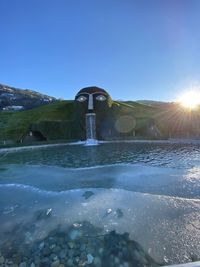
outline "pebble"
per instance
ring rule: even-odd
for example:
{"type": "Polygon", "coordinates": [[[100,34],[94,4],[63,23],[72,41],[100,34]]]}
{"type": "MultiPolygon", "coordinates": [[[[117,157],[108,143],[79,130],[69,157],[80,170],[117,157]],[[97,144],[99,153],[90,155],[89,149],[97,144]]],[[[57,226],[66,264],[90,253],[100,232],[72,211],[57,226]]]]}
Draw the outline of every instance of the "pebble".
{"type": "Polygon", "coordinates": [[[51,208],[46,210],[45,209],[43,210],[39,210],[35,213],[35,217],[36,221],[41,220],[42,220],[46,219],[50,217],[52,213],[52,209],[51,208]]]}
{"type": "Polygon", "coordinates": [[[32,236],[30,232],[26,232],[25,235],[25,242],[26,244],[30,244],[33,240],[32,236]]]}
{"type": "Polygon", "coordinates": [[[99,254],[103,254],[104,250],[102,247],[99,249],[99,254]]]}
{"type": "Polygon", "coordinates": [[[86,264],[85,260],[80,260],[78,264],[78,267],[82,267],[87,265],[86,264]]]}
{"type": "Polygon", "coordinates": [[[67,243],[70,249],[73,249],[74,245],[74,243],[73,242],[69,242],[67,243]]]}
{"type": "Polygon", "coordinates": [[[117,257],[116,258],[115,256],[114,261],[117,266],[120,262],[120,259],[117,257]]]}
{"type": "Polygon", "coordinates": [[[19,267],[26,267],[26,265],[27,267],[26,262],[21,262],[19,265],[19,267]]]}
{"type": "Polygon", "coordinates": [[[60,265],[60,261],[58,260],[54,261],[51,265],[51,267],[58,267],[60,265]]]}
{"type": "Polygon", "coordinates": [[[58,259],[57,255],[53,253],[49,256],[50,260],[55,261],[58,259]]]}
{"type": "Polygon", "coordinates": [[[49,266],[50,262],[48,257],[45,257],[41,259],[41,266],[49,266]]]}
{"type": "Polygon", "coordinates": [[[72,258],[74,255],[74,250],[70,249],[72,250],[69,250],[68,255],[68,257],[72,258]]]}
{"type": "Polygon", "coordinates": [[[87,264],[92,264],[93,260],[94,260],[94,258],[91,254],[87,254],[87,264]]]}
{"type": "Polygon", "coordinates": [[[81,234],[79,230],[72,230],[69,234],[70,239],[73,240],[74,240],[81,236],[81,234]]]}
{"type": "Polygon", "coordinates": [[[67,266],[73,266],[73,260],[72,259],[68,259],[67,262],[67,266]]]}
{"type": "Polygon", "coordinates": [[[118,208],[116,211],[117,216],[118,218],[122,218],[123,217],[123,213],[121,209],[118,208]]]}
{"type": "Polygon", "coordinates": [[[90,198],[93,194],[94,195],[95,194],[91,191],[85,191],[85,192],[82,196],[86,199],[90,198]]]}
{"type": "Polygon", "coordinates": [[[32,262],[30,266],[31,267],[35,267],[35,264],[32,262]]]}
{"type": "Polygon", "coordinates": [[[74,261],[77,263],[79,263],[80,259],[78,256],[76,257],[75,257],[74,261]]]}
{"type": "Polygon", "coordinates": [[[3,264],[5,260],[3,256],[1,256],[0,259],[0,264],[3,264]]]}
{"type": "Polygon", "coordinates": [[[43,243],[45,242],[41,242],[39,245],[39,249],[42,250],[43,249],[45,244],[43,243]]]}
{"type": "Polygon", "coordinates": [[[132,253],[134,253],[134,257],[139,261],[141,260],[141,256],[139,252],[136,250],[132,253]]]}
{"type": "Polygon", "coordinates": [[[46,247],[42,250],[42,254],[45,256],[47,256],[51,254],[51,250],[47,247],[46,247]]]}
{"type": "Polygon", "coordinates": [[[83,243],[82,245],[81,243],[80,250],[83,251],[86,249],[86,245],[83,243]]]}
{"type": "Polygon", "coordinates": [[[85,252],[81,252],[80,256],[82,259],[86,259],[86,253],[85,252]]]}
{"type": "Polygon", "coordinates": [[[46,215],[49,216],[51,214],[52,210],[50,207],[49,209],[47,209],[46,215]]]}
{"type": "Polygon", "coordinates": [[[112,211],[112,209],[110,208],[108,209],[107,210],[107,214],[110,214],[112,211]]]}
{"type": "Polygon", "coordinates": [[[76,228],[79,228],[83,225],[79,223],[75,223],[72,225],[76,228]]]}
{"type": "Polygon", "coordinates": [[[67,250],[61,250],[59,254],[59,256],[61,259],[66,257],[67,252],[65,251],[67,250]]]}
{"type": "Polygon", "coordinates": [[[11,265],[13,265],[13,261],[11,260],[7,260],[7,258],[5,263],[10,266],[11,265]]]}
{"type": "Polygon", "coordinates": [[[80,256],[80,250],[74,250],[74,256],[80,256]]]}
{"type": "Polygon", "coordinates": [[[40,257],[37,255],[34,256],[34,261],[36,265],[39,265],[40,261],[40,257]]]}
{"type": "Polygon", "coordinates": [[[94,265],[98,267],[102,266],[101,265],[101,259],[99,257],[95,257],[94,260],[94,265]]]}
{"type": "Polygon", "coordinates": [[[61,249],[61,247],[59,246],[55,246],[52,250],[53,253],[58,253],[61,249]]]}
{"type": "Polygon", "coordinates": [[[52,244],[51,246],[50,244],[50,249],[54,249],[56,246],[56,244],[52,244]]]}

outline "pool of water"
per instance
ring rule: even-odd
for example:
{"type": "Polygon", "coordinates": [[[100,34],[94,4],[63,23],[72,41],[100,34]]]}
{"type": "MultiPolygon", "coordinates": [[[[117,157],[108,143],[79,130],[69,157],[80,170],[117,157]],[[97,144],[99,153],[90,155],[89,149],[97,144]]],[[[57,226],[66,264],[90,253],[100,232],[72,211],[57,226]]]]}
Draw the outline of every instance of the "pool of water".
{"type": "Polygon", "coordinates": [[[113,143],[90,147],[78,145],[70,145],[48,148],[34,149],[12,153],[5,152],[0,154],[0,262],[17,264],[21,267],[30,266],[92,266],[113,267],[153,266],[194,261],[200,259],[200,145],[133,143],[113,143]]]}

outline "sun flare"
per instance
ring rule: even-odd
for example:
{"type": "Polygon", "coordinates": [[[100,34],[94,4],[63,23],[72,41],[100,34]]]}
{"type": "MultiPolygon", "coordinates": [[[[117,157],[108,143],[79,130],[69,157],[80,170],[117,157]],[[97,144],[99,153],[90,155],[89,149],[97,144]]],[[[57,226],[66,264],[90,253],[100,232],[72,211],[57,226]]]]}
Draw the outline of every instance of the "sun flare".
{"type": "Polygon", "coordinates": [[[182,106],[190,109],[194,109],[197,108],[198,105],[200,105],[200,92],[194,91],[189,91],[187,92],[180,97],[179,102],[182,106]]]}

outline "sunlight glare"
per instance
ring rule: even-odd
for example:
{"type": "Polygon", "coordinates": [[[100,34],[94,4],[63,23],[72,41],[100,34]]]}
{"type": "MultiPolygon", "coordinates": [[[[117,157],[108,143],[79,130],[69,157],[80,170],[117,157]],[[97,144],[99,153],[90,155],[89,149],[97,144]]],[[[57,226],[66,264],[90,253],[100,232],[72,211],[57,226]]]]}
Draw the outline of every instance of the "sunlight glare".
{"type": "Polygon", "coordinates": [[[200,106],[200,92],[194,91],[189,91],[185,93],[180,97],[179,102],[181,105],[185,107],[191,109],[195,109],[199,104],[200,106]]]}

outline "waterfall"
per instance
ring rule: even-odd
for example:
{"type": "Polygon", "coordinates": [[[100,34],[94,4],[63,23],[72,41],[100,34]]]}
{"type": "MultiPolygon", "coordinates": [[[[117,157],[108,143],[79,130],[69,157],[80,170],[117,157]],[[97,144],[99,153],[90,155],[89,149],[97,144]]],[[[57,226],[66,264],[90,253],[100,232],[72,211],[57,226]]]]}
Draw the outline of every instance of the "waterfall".
{"type": "Polygon", "coordinates": [[[96,138],[96,114],[94,113],[87,113],[86,116],[86,141],[85,145],[97,145],[98,143],[98,142],[96,138]]]}

